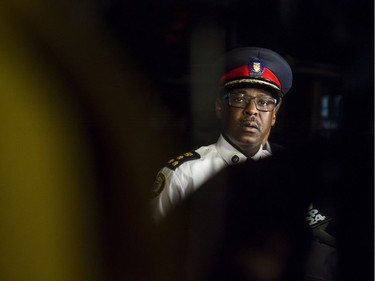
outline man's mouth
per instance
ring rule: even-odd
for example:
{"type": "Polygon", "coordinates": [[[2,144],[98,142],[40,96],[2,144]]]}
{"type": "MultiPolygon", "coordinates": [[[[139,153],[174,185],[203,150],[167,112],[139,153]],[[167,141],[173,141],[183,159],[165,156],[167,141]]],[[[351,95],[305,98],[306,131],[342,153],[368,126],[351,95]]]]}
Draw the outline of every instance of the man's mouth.
{"type": "Polygon", "coordinates": [[[248,129],[257,129],[259,131],[261,126],[258,121],[254,118],[250,118],[252,119],[245,119],[241,120],[240,126],[243,128],[248,129]]]}

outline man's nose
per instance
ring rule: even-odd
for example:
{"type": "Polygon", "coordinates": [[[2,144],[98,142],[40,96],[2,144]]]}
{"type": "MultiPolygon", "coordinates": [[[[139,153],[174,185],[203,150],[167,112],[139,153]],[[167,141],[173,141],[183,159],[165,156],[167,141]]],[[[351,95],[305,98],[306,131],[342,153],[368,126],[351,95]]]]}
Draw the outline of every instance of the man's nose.
{"type": "Polygon", "coordinates": [[[258,113],[258,111],[256,107],[255,100],[256,99],[251,99],[244,109],[244,111],[246,114],[253,115],[258,113]]]}

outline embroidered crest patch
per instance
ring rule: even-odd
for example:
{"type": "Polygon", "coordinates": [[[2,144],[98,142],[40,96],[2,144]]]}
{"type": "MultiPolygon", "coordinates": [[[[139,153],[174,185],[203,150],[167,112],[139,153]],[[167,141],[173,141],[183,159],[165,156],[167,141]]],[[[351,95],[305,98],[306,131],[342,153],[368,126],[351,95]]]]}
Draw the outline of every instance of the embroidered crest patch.
{"type": "Polygon", "coordinates": [[[171,168],[169,169],[174,170],[182,164],[186,162],[191,160],[198,159],[201,157],[197,152],[193,151],[194,152],[187,152],[179,156],[168,161],[168,162],[166,165],[166,167],[171,168]]]}
{"type": "Polygon", "coordinates": [[[157,176],[153,185],[152,190],[152,198],[154,198],[158,196],[163,190],[165,186],[165,184],[166,178],[164,174],[160,172],[157,176]]]}

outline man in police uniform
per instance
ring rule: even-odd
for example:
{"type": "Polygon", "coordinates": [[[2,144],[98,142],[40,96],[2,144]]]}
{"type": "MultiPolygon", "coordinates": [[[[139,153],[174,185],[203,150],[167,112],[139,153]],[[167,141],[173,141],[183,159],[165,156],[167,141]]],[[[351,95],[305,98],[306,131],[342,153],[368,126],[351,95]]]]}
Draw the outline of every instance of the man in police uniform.
{"type": "Polygon", "coordinates": [[[223,57],[224,72],[220,79],[220,88],[219,95],[216,101],[216,115],[221,120],[222,132],[217,142],[207,146],[203,146],[194,151],[185,153],[169,161],[167,165],[160,170],[153,187],[153,197],[152,206],[154,219],[158,221],[167,215],[172,208],[196,190],[209,179],[227,166],[244,162],[249,159],[258,160],[272,155],[271,147],[267,140],[272,127],[276,121],[276,115],[282,99],[292,86],[292,72],[288,63],[280,55],[269,49],[254,47],[246,47],[231,50],[223,57]]]}

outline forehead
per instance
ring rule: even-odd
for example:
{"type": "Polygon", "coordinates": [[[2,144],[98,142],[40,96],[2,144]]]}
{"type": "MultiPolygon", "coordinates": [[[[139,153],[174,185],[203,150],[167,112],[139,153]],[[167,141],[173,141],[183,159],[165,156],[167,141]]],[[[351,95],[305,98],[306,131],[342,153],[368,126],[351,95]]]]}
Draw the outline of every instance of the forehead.
{"type": "Polygon", "coordinates": [[[255,96],[264,95],[268,96],[273,97],[273,95],[271,92],[264,89],[248,87],[244,87],[246,88],[237,88],[230,91],[232,93],[239,93],[247,95],[255,96]]]}

